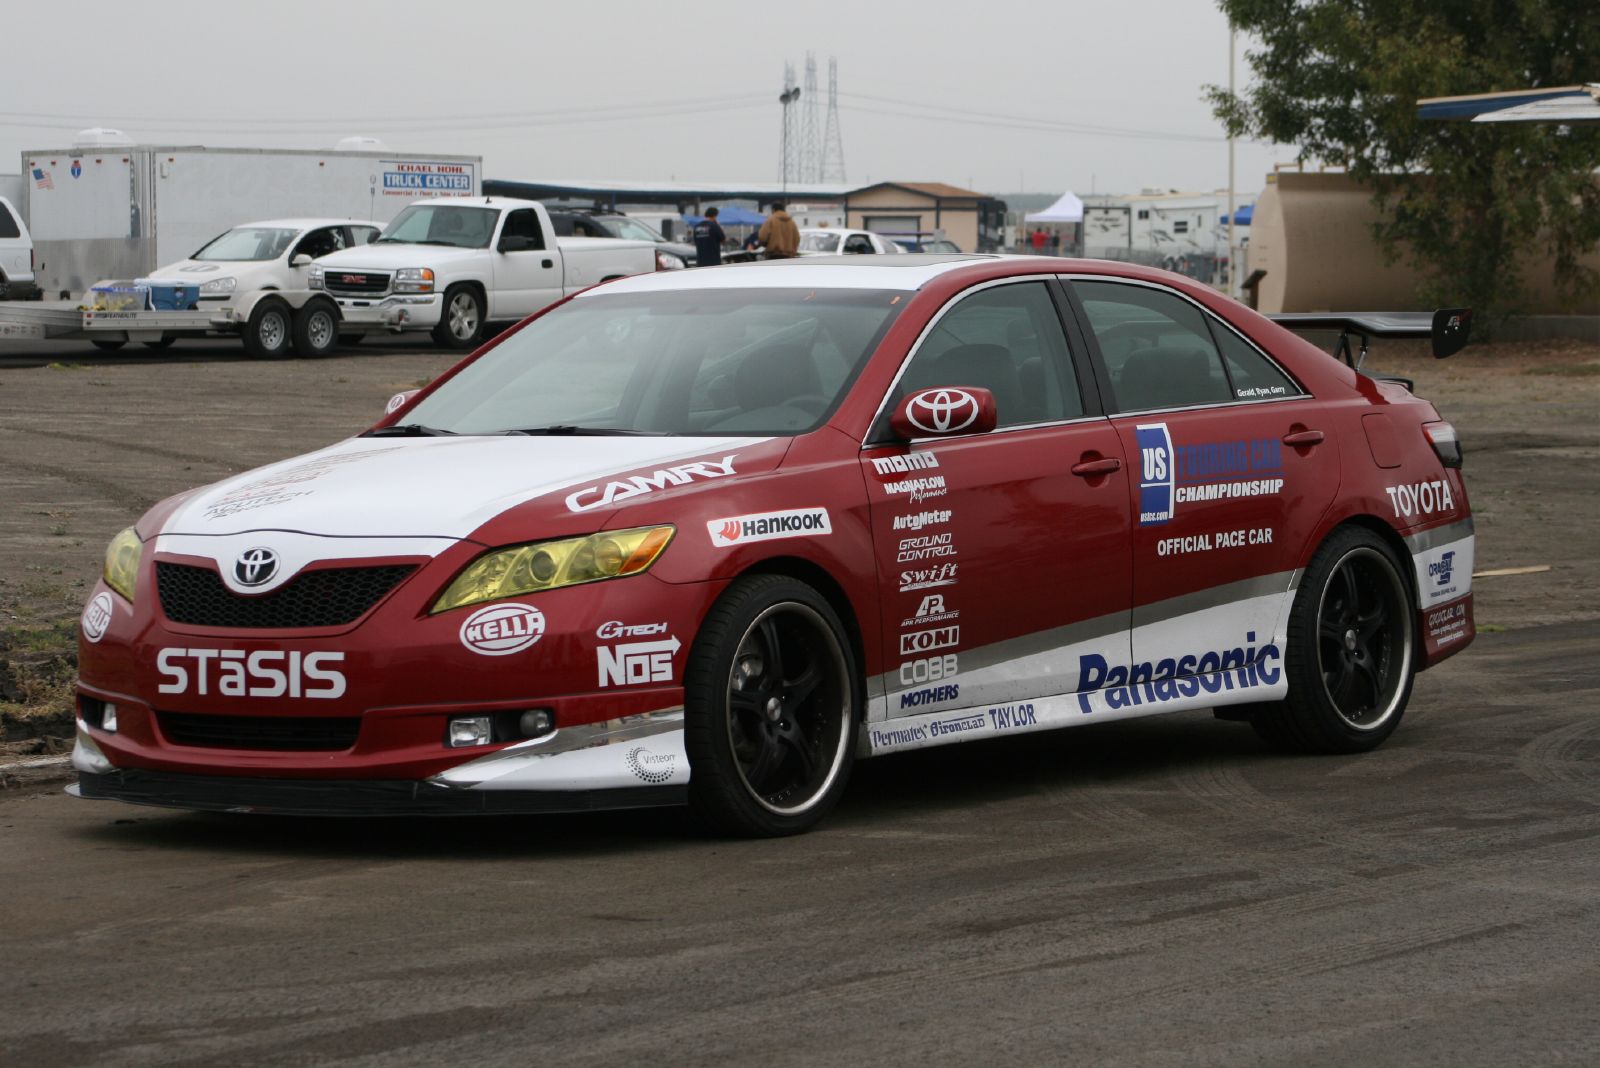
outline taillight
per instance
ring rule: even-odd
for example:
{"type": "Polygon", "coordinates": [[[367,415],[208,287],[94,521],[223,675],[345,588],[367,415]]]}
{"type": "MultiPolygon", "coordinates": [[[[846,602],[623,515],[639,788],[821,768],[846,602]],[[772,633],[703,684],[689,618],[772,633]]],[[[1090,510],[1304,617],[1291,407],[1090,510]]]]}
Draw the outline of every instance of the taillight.
{"type": "Polygon", "coordinates": [[[1422,429],[1443,466],[1450,468],[1458,468],[1462,466],[1463,454],[1459,438],[1453,425],[1444,421],[1423,423],[1422,429]]]}

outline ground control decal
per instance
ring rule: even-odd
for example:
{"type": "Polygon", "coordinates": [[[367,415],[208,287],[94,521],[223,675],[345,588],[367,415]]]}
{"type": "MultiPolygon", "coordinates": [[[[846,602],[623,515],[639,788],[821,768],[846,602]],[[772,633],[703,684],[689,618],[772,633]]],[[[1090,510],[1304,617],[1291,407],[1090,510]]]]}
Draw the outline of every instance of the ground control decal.
{"type": "Polygon", "coordinates": [[[1167,524],[1185,503],[1279,494],[1284,484],[1280,442],[1274,438],[1249,439],[1191,444],[1173,442],[1167,423],[1136,424],[1135,435],[1140,454],[1140,525],[1167,524]]]}
{"type": "Polygon", "coordinates": [[[707,528],[712,544],[717,547],[726,547],[753,542],[787,538],[826,535],[832,532],[828,511],[823,508],[805,508],[778,512],[751,514],[707,521],[707,528]]]}

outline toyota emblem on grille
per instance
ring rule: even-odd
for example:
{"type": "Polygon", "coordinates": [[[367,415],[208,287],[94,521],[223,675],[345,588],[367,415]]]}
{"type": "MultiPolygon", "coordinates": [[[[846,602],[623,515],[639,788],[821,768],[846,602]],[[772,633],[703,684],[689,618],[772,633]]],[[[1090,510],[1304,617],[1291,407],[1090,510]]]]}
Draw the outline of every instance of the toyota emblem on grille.
{"type": "Polygon", "coordinates": [[[269,581],[276,575],[279,565],[279,559],[276,551],[263,547],[254,547],[242,552],[234,564],[234,574],[240,584],[246,586],[259,586],[269,581]]]}
{"type": "Polygon", "coordinates": [[[367,280],[366,275],[350,274],[345,274],[341,276],[340,281],[345,284],[365,284],[367,280]]]}

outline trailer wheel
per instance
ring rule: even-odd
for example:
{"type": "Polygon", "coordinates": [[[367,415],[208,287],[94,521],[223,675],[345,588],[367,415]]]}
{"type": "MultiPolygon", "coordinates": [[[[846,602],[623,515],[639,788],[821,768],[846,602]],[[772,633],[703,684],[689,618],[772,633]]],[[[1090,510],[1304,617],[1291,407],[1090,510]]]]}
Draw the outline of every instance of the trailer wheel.
{"type": "Polygon", "coordinates": [[[337,313],[326,300],[313,300],[302,307],[293,317],[293,345],[297,356],[313,358],[324,357],[332,353],[339,342],[337,313]]]}
{"type": "Polygon", "coordinates": [[[91,344],[95,347],[104,351],[115,351],[123,348],[126,343],[126,340],[98,339],[91,339],[91,344]]]}
{"type": "Polygon", "coordinates": [[[243,335],[244,348],[249,356],[257,358],[275,358],[287,353],[292,345],[291,328],[291,314],[288,305],[279,298],[271,297],[262,300],[256,305],[247,322],[243,335]]]}
{"type": "Polygon", "coordinates": [[[476,346],[483,332],[485,311],[483,298],[474,286],[458,283],[448,288],[444,296],[440,322],[431,330],[434,341],[442,347],[456,349],[469,349],[476,346]]]}

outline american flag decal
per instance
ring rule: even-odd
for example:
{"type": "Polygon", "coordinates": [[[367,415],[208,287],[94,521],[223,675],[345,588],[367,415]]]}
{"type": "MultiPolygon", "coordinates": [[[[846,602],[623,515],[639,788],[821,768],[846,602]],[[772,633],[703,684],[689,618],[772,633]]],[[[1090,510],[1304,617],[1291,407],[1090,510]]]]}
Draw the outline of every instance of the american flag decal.
{"type": "Polygon", "coordinates": [[[48,172],[37,166],[32,168],[32,176],[38,188],[45,189],[53,189],[54,185],[53,181],[48,172]]]}

